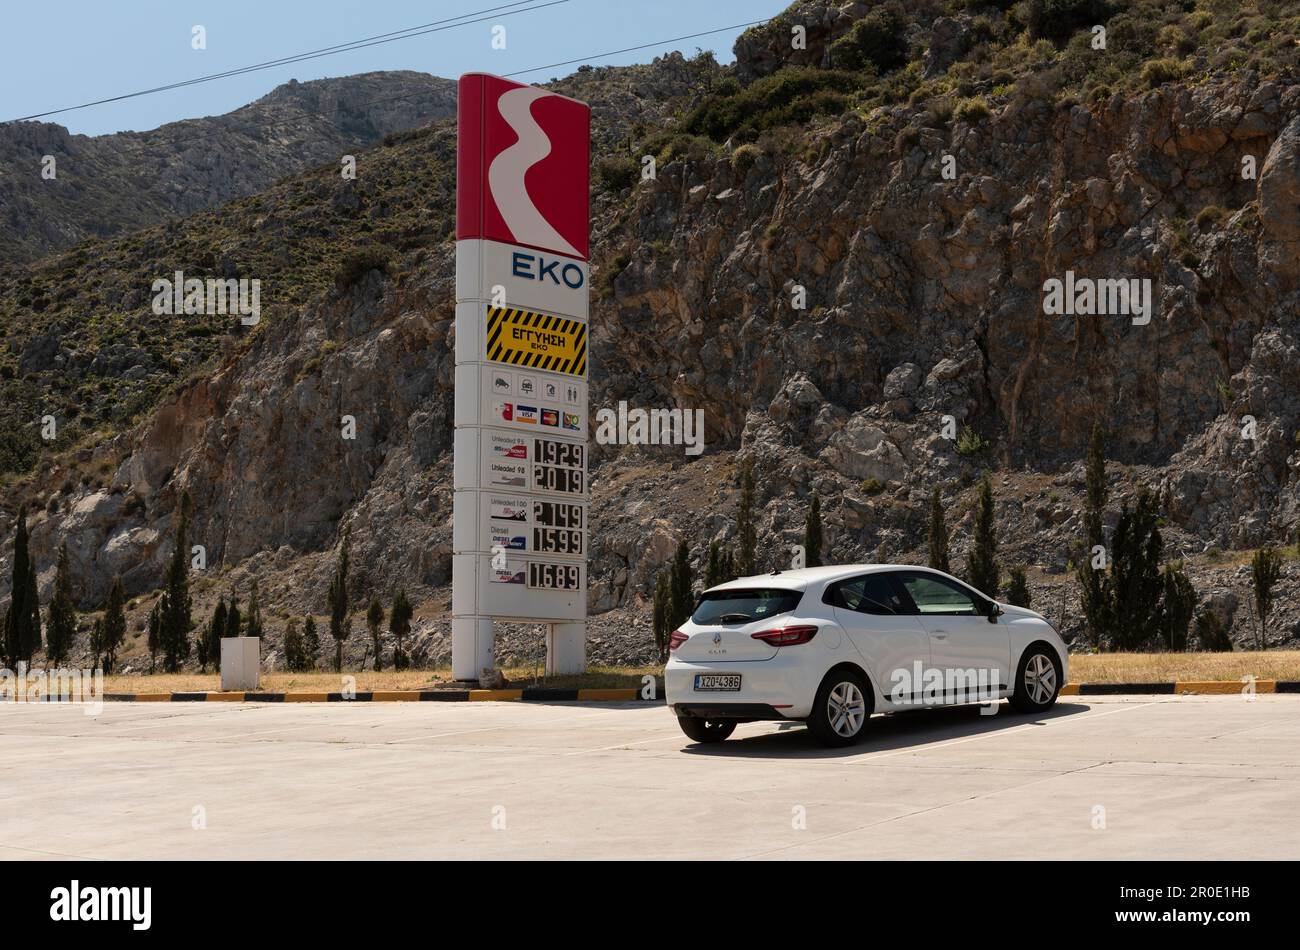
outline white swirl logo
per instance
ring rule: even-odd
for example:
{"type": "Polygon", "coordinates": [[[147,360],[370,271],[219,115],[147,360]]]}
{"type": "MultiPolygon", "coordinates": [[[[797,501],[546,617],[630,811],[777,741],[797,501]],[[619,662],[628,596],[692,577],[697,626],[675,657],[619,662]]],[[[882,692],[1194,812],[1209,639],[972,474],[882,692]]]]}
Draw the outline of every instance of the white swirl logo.
{"type": "Polygon", "coordinates": [[[518,140],[495,157],[488,170],[489,185],[500,214],[518,243],[552,249],[578,257],[582,256],[543,216],[527,193],[525,178],[527,171],[550,154],[552,147],[549,137],[536,121],[531,112],[532,104],[549,93],[533,87],[522,87],[505,92],[498,100],[498,109],[502,117],[517,135],[518,140]]]}

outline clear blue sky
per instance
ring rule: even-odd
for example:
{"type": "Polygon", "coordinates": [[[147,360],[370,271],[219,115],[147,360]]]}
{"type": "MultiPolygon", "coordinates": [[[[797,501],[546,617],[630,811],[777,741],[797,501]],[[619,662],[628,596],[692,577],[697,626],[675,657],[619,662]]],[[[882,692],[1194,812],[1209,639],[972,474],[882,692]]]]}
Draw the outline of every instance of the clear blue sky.
{"type": "MultiPolygon", "coordinates": [[[[6,2],[0,21],[0,121],[193,78],[503,5],[506,0],[103,0],[6,2]],[[191,49],[192,26],[206,27],[207,49],[191,49]]],[[[772,16],[789,4],[787,0],[570,0],[537,12],[485,14],[493,19],[441,32],[49,117],[76,133],[95,135],[122,130],[146,130],[177,119],[224,113],[261,96],[282,82],[404,68],[451,78],[470,70],[506,73],[772,16]],[[506,27],[507,49],[492,50],[490,29],[497,21],[506,27]]],[[[726,63],[738,29],[595,61],[597,65],[643,62],[671,49],[710,49],[726,63]]],[[[576,65],[519,78],[540,83],[575,70],[576,65]]]]}

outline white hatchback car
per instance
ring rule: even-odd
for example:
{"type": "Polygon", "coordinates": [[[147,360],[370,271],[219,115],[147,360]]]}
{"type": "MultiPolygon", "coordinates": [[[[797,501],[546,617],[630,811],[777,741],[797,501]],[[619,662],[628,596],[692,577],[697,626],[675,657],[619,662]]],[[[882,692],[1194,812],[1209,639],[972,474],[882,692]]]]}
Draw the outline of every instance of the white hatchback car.
{"type": "Polygon", "coordinates": [[[1017,711],[1038,712],[1054,704],[1068,673],[1068,651],[1059,633],[1040,613],[995,602],[953,576],[924,567],[900,565],[852,565],[811,568],[738,579],[704,591],[692,617],[672,634],[665,674],[667,699],[686,735],[696,742],[717,742],[729,737],[738,723],[759,720],[804,720],[821,743],[839,746],[858,741],[871,714],[1007,698],[1017,711]]]}

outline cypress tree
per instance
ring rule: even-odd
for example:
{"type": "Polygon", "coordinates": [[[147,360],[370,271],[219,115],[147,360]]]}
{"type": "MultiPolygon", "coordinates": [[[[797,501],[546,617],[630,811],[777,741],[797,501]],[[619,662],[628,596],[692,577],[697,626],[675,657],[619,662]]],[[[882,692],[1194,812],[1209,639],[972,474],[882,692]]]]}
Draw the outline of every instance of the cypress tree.
{"type": "Polygon", "coordinates": [[[330,582],[327,594],[327,601],[330,617],[330,633],[335,642],[335,672],[341,672],[343,644],[350,634],[351,630],[348,582],[350,530],[346,530],[344,535],[334,575],[330,582]]]}
{"type": "Polygon", "coordinates": [[[1252,579],[1258,622],[1257,647],[1263,651],[1266,644],[1266,625],[1273,601],[1273,589],[1280,576],[1281,562],[1281,553],[1269,545],[1255,552],[1252,561],[1252,579]]]}
{"type": "Polygon", "coordinates": [[[689,561],[689,547],[683,538],[679,543],[672,566],[670,581],[670,607],[669,624],[671,629],[675,629],[689,618],[693,609],[693,580],[691,567],[689,561]]]}
{"type": "Polygon", "coordinates": [[[1208,610],[1196,617],[1196,628],[1199,645],[1202,650],[1214,652],[1233,652],[1233,643],[1221,619],[1212,610],[1208,610]]]}
{"type": "Polygon", "coordinates": [[[305,620],[303,633],[304,667],[307,671],[315,670],[318,658],[320,646],[316,623],[313,616],[308,615],[305,620]]]}
{"type": "Polygon", "coordinates": [[[413,614],[413,608],[408,599],[404,589],[398,591],[394,597],[393,603],[389,613],[389,630],[395,640],[394,663],[394,669],[401,670],[409,667],[409,659],[406,655],[404,645],[404,638],[410,633],[413,614]]]}
{"type": "Polygon", "coordinates": [[[940,488],[936,485],[932,491],[930,503],[928,542],[928,567],[951,574],[948,553],[948,534],[944,519],[940,488]]]}
{"type": "Polygon", "coordinates": [[[72,647],[76,635],[77,617],[73,595],[69,560],[66,543],[61,544],[53,597],[48,609],[47,630],[47,659],[50,665],[57,668],[63,663],[72,647]]]}
{"type": "Polygon", "coordinates": [[[104,626],[102,618],[96,618],[93,623],[90,639],[90,647],[93,658],[92,668],[96,669],[101,669],[101,660],[104,649],[104,626]]]}
{"type": "Polygon", "coordinates": [[[806,520],[804,535],[805,567],[816,567],[822,565],[821,551],[822,547],[823,535],[819,497],[813,493],[806,520]]]}
{"type": "Polygon", "coordinates": [[[1183,571],[1181,562],[1166,564],[1161,576],[1162,592],[1159,619],[1160,633],[1165,649],[1181,653],[1187,649],[1189,628],[1195,611],[1196,593],[1189,579],[1183,571]]]}
{"type": "Polygon", "coordinates": [[[147,627],[148,631],[147,638],[147,645],[151,659],[151,673],[155,672],[158,652],[161,648],[161,639],[163,620],[163,615],[166,609],[167,596],[164,592],[149,613],[147,627]]]}
{"type": "Polygon", "coordinates": [[[1026,573],[1022,567],[1014,567],[1009,570],[1009,581],[1006,592],[1007,602],[1014,606],[1031,608],[1031,595],[1028,587],[1026,573]]]}
{"type": "MultiPolygon", "coordinates": [[[[18,513],[12,567],[11,601],[5,624],[4,635],[4,650],[6,665],[14,669],[19,661],[30,662],[32,637],[31,623],[32,609],[32,568],[29,551],[29,539],[26,521],[26,505],[21,505],[18,513]]],[[[39,644],[39,629],[36,634],[39,644]]]]}
{"type": "Polygon", "coordinates": [[[103,656],[103,670],[106,675],[111,674],[115,662],[117,650],[124,641],[127,627],[125,615],[125,595],[121,577],[117,576],[114,580],[109,593],[101,628],[101,649],[103,656]]]}
{"type": "Polygon", "coordinates": [[[227,611],[225,629],[222,634],[222,638],[236,638],[242,636],[243,621],[237,598],[232,595],[232,599],[227,611]]]}
{"type": "Polygon", "coordinates": [[[722,553],[720,544],[716,541],[712,541],[709,546],[705,580],[705,586],[706,590],[723,582],[722,569],[722,553]]]}
{"type": "Polygon", "coordinates": [[[166,576],[166,594],[159,624],[159,643],[164,659],[164,669],[168,672],[177,672],[190,653],[189,635],[193,627],[191,595],[188,586],[190,561],[188,533],[189,523],[190,496],[186,490],[180,498],[180,514],[174,548],[166,576]]]}
{"type": "Polygon", "coordinates": [[[1094,548],[1104,546],[1103,515],[1108,493],[1105,469],[1104,431],[1099,423],[1093,426],[1087,458],[1085,479],[1084,550],[1075,572],[1080,587],[1081,607],[1090,641],[1096,647],[1112,633],[1112,624],[1102,586],[1103,577],[1102,570],[1093,566],[1094,548]]]}
{"type": "Polygon", "coordinates": [[[1112,544],[1113,551],[1109,574],[1102,580],[1102,592],[1111,626],[1111,636],[1116,647],[1122,650],[1135,650],[1157,641],[1160,635],[1160,619],[1163,584],[1159,567],[1163,548],[1163,541],[1159,532],[1156,499],[1147,490],[1141,490],[1132,511],[1124,501],[1112,544]]]}
{"type": "Polygon", "coordinates": [[[215,667],[219,666],[220,658],[220,641],[225,635],[227,620],[227,608],[224,597],[220,597],[207,626],[199,642],[199,660],[201,669],[205,670],[210,662],[215,667]]]}
{"type": "Polygon", "coordinates": [[[250,593],[250,600],[246,619],[244,636],[262,638],[265,632],[260,613],[260,602],[259,583],[255,578],[250,593]]]}
{"type": "Polygon", "coordinates": [[[994,521],[994,506],[990,478],[986,473],[979,489],[978,507],[975,520],[973,545],[967,561],[967,582],[993,600],[999,592],[1000,569],[996,558],[997,542],[994,521]]]}
{"type": "Polygon", "coordinates": [[[286,669],[290,671],[299,671],[303,669],[304,659],[302,648],[302,639],[299,631],[297,619],[291,617],[286,626],[283,644],[286,669]]]}
{"type": "Polygon", "coordinates": [[[669,633],[674,629],[670,624],[671,604],[671,576],[669,570],[661,569],[657,576],[653,599],[653,630],[656,647],[661,659],[666,658],[669,633]]]}
{"type": "Polygon", "coordinates": [[[34,559],[30,559],[27,577],[25,601],[29,612],[28,621],[25,628],[25,638],[22,643],[24,658],[30,663],[33,656],[42,648],[42,627],[36,570],[34,559]]]}
{"type": "Polygon", "coordinates": [[[737,530],[739,549],[736,566],[737,576],[751,576],[757,573],[756,558],[756,530],[753,520],[755,485],[752,462],[746,462],[742,472],[741,491],[737,516],[737,530]]]}
{"type": "Polygon", "coordinates": [[[382,658],[381,629],[385,618],[384,609],[377,598],[373,598],[367,611],[366,620],[367,627],[375,653],[373,670],[377,672],[382,670],[382,658]]]}
{"type": "Polygon", "coordinates": [[[734,580],[739,576],[736,569],[735,558],[731,545],[727,545],[723,550],[721,565],[721,575],[723,583],[734,580]]]}

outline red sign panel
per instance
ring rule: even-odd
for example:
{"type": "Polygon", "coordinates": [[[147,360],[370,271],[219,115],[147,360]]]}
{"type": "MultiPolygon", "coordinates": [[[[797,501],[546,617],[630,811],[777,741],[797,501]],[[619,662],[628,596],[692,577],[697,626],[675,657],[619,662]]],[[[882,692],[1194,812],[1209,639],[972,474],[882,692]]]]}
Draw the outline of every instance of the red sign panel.
{"type": "Polygon", "coordinates": [[[582,102],[487,74],[470,73],[459,79],[458,126],[457,240],[481,238],[526,246],[584,260],[588,258],[590,108],[582,102]]]}

